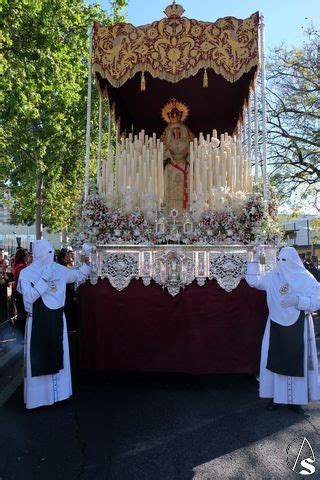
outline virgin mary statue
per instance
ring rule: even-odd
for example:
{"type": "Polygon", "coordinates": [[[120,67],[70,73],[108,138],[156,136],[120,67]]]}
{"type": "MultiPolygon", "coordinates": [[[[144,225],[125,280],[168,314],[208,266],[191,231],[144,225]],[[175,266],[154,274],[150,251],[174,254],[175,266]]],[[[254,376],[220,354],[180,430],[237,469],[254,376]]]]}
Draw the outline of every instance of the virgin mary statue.
{"type": "Polygon", "coordinates": [[[162,110],[162,116],[168,124],[161,136],[161,140],[164,145],[164,192],[166,208],[169,213],[173,208],[181,212],[187,209],[189,204],[188,191],[189,161],[190,141],[192,141],[194,136],[184,122],[188,114],[188,107],[174,98],[164,106],[162,110]]]}

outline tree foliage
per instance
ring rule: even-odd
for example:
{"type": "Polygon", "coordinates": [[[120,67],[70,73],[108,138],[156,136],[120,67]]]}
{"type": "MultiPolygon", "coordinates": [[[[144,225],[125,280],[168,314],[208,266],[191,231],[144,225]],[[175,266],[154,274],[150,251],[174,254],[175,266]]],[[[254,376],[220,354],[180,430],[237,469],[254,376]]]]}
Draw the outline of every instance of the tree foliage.
{"type": "Polygon", "coordinates": [[[268,90],[268,139],[270,147],[269,163],[272,169],[272,179],[279,188],[280,194],[287,199],[295,193],[301,198],[307,198],[316,207],[320,193],[320,187],[319,183],[320,173],[319,155],[320,151],[319,120],[319,64],[320,56],[319,33],[311,27],[307,32],[308,38],[301,48],[288,49],[283,46],[274,50],[269,59],[267,70],[268,90]]]}
{"type": "MultiPolygon", "coordinates": [[[[55,230],[63,230],[69,227],[78,201],[83,191],[84,173],[88,46],[88,30],[94,20],[108,23],[120,19],[122,7],[126,6],[126,1],[120,0],[112,2],[110,14],[106,13],[97,5],[89,5],[83,0],[4,0],[2,13],[3,26],[3,58],[4,72],[2,83],[4,95],[3,150],[1,164],[3,180],[9,189],[12,200],[12,213],[14,221],[33,223],[35,218],[49,228],[55,230]]],[[[92,118],[96,119],[97,102],[95,100],[92,118]]],[[[96,88],[92,93],[97,96],[96,88]]]]}

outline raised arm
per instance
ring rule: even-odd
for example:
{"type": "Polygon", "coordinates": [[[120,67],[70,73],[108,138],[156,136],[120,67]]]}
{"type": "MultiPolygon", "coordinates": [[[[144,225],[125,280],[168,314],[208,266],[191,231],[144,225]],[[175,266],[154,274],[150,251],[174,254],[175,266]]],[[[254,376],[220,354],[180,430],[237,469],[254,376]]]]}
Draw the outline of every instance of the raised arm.
{"type": "Polygon", "coordinates": [[[91,266],[86,264],[87,263],[83,263],[80,267],[79,269],[72,269],[66,268],[66,283],[82,283],[87,279],[91,272],[91,266]]]}
{"type": "Polygon", "coordinates": [[[251,262],[247,262],[247,270],[246,274],[245,279],[249,286],[260,290],[266,290],[266,288],[263,275],[260,275],[260,265],[258,261],[253,261],[251,262]]]}

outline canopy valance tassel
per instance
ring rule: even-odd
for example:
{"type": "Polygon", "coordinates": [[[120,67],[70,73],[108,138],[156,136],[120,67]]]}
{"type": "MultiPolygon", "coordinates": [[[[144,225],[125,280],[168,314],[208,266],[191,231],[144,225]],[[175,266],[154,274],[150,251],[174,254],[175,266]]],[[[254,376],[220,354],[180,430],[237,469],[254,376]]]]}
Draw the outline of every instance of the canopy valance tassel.
{"type": "Polygon", "coordinates": [[[205,67],[204,71],[203,82],[203,88],[208,88],[208,79],[207,70],[205,67]]]}
{"type": "Polygon", "coordinates": [[[142,72],[140,86],[141,91],[145,91],[146,89],[146,84],[145,79],[144,72],[142,72]]]}

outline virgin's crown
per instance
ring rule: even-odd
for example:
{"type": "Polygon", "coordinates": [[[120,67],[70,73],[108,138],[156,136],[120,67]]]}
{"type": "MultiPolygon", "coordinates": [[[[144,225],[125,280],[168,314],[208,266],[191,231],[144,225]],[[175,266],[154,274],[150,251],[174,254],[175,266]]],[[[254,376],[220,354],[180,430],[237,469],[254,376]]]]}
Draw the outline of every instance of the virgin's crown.
{"type": "Polygon", "coordinates": [[[168,112],[168,117],[170,121],[170,123],[180,122],[182,120],[183,112],[179,110],[176,106],[173,106],[172,110],[168,112]]]}

